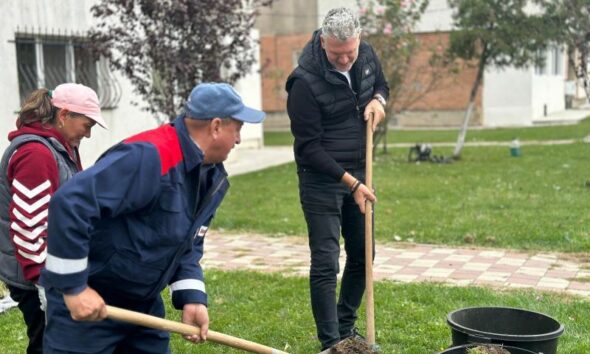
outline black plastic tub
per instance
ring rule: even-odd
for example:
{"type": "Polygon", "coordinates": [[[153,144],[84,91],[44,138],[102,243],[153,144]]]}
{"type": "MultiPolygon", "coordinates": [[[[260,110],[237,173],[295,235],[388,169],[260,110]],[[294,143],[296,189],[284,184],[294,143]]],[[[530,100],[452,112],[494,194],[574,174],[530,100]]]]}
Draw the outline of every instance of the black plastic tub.
{"type": "MultiPolygon", "coordinates": [[[[482,344],[464,344],[466,345],[457,346],[447,349],[437,354],[466,354],[468,349],[478,346],[482,344]]],[[[509,354],[537,354],[529,350],[515,347],[505,346],[501,347],[505,349],[511,353],[509,354]]]]}
{"type": "MultiPolygon", "coordinates": [[[[437,354],[467,354],[467,349],[476,347],[482,344],[465,344],[457,347],[453,347],[439,353],[437,354]]],[[[535,352],[531,352],[530,350],[502,345],[502,349],[503,348],[510,352],[510,354],[536,354],[535,352]]],[[[496,344],[486,344],[488,345],[492,345],[496,346],[496,344]]]]}
{"type": "Polygon", "coordinates": [[[535,353],[556,354],[557,350],[558,339],[564,331],[564,327],[554,319],[546,315],[539,313],[516,308],[496,307],[474,307],[457,310],[448,314],[447,322],[451,328],[453,346],[457,346],[472,343],[483,343],[500,344],[529,350],[535,353]]]}

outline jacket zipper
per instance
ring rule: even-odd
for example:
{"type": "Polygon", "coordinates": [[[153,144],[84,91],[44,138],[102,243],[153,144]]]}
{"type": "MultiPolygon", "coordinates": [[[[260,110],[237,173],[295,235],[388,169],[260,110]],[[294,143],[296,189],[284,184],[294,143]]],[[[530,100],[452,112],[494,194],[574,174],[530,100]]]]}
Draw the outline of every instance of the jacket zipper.
{"type": "Polygon", "coordinates": [[[222,186],[227,180],[225,177],[221,177],[219,181],[217,183],[214,188],[212,188],[208,194],[206,196],[198,209],[193,213],[193,217],[195,217],[199,215],[212,198],[219,190],[222,186]]]}
{"type": "MultiPolygon", "coordinates": [[[[170,272],[171,266],[177,266],[177,258],[193,245],[193,238],[189,237],[185,242],[184,247],[179,248],[174,256],[172,261],[167,269],[164,270],[161,277],[158,282],[158,285],[161,285],[162,279],[170,272]]],[[[197,212],[192,216],[195,217],[202,212],[204,208],[211,199],[221,188],[227,181],[227,178],[221,177],[219,181],[212,190],[208,193],[204,202],[197,212]]],[[[147,298],[153,297],[158,291],[159,286],[156,286],[150,293],[147,298]]],[[[191,235],[197,230],[193,230],[189,235],[191,235]]]]}
{"type": "MultiPolygon", "coordinates": [[[[354,90],[352,89],[351,84],[347,84],[341,81],[337,84],[342,85],[346,85],[352,94],[356,110],[356,118],[355,120],[359,129],[356,130],[357,136],[358,147],[357,151],[356,160],[354,165],[358,168],[359,165],[362,158],[362,135],[363,128],[362,123],[365,119],[361,116],[359,104],[359,100],[354,90]]],[[[341,73],[333,69],[329,69],[327,70],[336,74],[343,76],[341,73]]],[[[362,80],[362,72],[361,74],[361,82],[362,80]]]]}

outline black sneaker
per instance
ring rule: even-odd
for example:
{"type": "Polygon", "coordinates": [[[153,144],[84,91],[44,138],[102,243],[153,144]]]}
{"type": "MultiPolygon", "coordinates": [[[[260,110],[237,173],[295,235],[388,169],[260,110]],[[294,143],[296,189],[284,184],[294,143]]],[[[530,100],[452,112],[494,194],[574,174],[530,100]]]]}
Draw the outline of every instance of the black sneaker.
{"type": "Polygon", "coordinates": [[[358,328],[354,327],[349,331],[349,332],[343,335],[341,335],[341,340],[343,340],[349,338],[353,338],[353,339],[362,341],[366,342],[366,338],[362,335],[359,333],[358,328]]]}

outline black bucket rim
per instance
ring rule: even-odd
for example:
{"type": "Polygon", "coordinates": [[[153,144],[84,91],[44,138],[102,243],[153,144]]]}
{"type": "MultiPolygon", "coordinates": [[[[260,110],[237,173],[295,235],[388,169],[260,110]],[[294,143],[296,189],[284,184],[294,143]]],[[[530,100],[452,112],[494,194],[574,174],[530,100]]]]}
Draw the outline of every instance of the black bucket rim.
{"type": "Polygon", "coordinates": [[[464,348],[469,349],[469,348],[473,348],[477,346],[484,345],[499,346],[503,348],[505,348],[510,351],[516,349],[522,352],[528,352],[532,354],[536,354],[535,352],[528,349],[512,346],[508,346],[500,344],[490,343],[469,343],[467,344],[463,344],[447,348],[441,352],[437,353],[438,354],[444,354],[445,352],[464,348]]]}
{"type": "Polygon", "coordinates": [[[451,328],[462,332],[468,334],[481,337],[499,340],[523,342],[532,342],[549,340],[557,338],[563,334],[565,327],[561,323],[550,316],[543,313],[520,308],[496,306],[479,306],[477,307],[467,307],[452,311],[447,316],[447,322],[451,328]],[[486,332],[472,329],[461,325],[452,320],[452,316],[458,312],[470,310],[475,310],[477,309],[492,309],[511,310],[531,313],[545,317],[559,325],[559,328],[551,332],[541,334],[521,335],[486,332]]]}

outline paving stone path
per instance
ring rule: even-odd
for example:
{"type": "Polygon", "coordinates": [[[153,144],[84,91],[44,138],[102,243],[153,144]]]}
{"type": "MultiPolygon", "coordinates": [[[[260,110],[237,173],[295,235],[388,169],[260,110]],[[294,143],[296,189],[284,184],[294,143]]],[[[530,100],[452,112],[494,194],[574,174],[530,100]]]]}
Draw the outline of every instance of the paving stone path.
{"type": "MultiPolygon", "coordinates": [[[[590,297],[590,255],[576,254],[563,254],[550,252],[536,253],[527,253],[510,250],[471,248],[454,248],[436,245],[397,243],[378,244],[374,266],[374,279],[407,282],[418,282],[423,281],[440,282],[463,286],[472,285],[505,288],[534,288],[539,290],[560,291],[590,297]]],[[[215,268],[227,270],[250,270],[307,276],[309,267],[309,252],[306,238],[288,237],[271,237],[253,234],[232,234],[211,230],[207,236],[203,264],[204,268],[215,268]]],[[[342,270],[344,266],[344,249],[340,259],[342,270]]]]}
{"type": "MultiPolygon", "coordinates": [[[[472,285],[505,288],[533,288],[538,290],[559,291],[584,296],[590,298],[590,255],[545,252],[541,253],[527,253],[510,250],[471,248],[454,248],[437,245],[399,243],[391,243],[384,245],[378,243],[374,265],[374,277],[375,281],[386,280],[405,282],[419,282],[424,281],[439,282],[462,286],[472,285]]],[[[271,237],[254,234],[235,234],[211,230],[207,236],[203,264],[204,268],[214,268],[226,270],[252,270],[266,272],[276,272],[307,277],[309,268],[309,252],[306,239],[302,237],[271,237]]],[[[17,305],[9,298],[0,299],[0,313],[17,305]]],[[[344,249],[340,257],[341,270],[344,266],[344,249]]]]}

